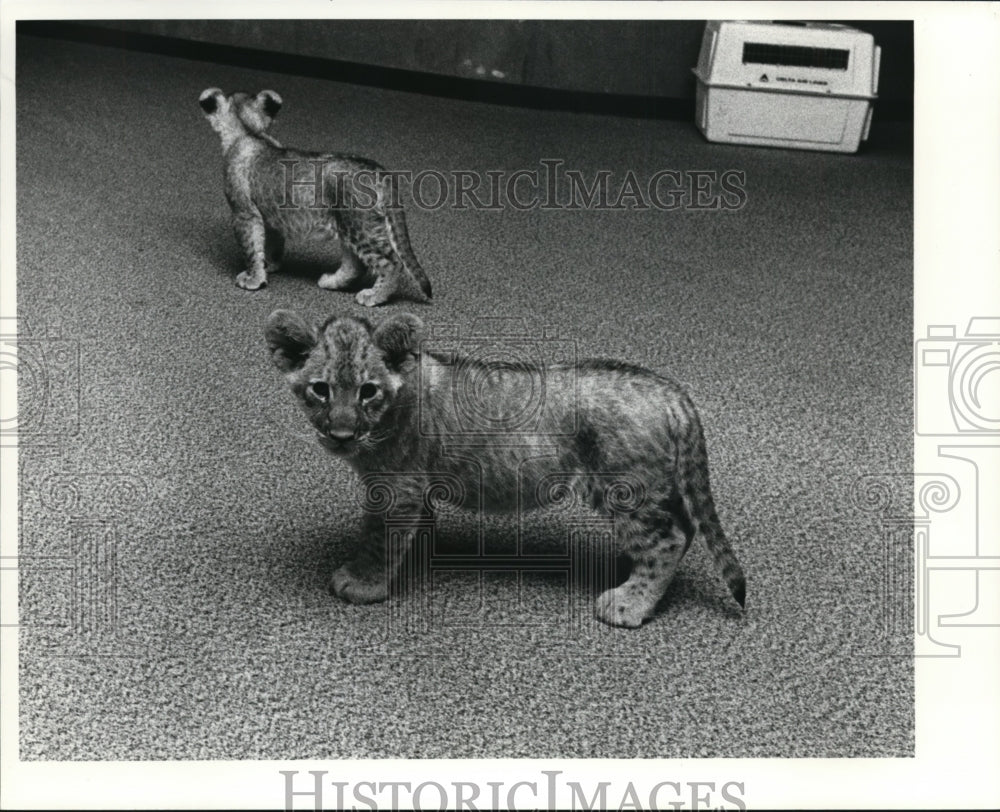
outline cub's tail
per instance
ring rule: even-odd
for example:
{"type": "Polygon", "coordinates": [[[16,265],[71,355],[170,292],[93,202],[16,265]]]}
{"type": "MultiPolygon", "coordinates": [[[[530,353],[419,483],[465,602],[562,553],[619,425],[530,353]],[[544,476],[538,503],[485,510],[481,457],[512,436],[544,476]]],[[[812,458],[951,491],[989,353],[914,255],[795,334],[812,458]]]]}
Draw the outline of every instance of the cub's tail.
{"type": "Polygon", "coordinates": [[[406,271],[414,283],[410,296],[417,301],[429,302],[433,296],[430,281],[416,257],[411,247],[404,211],[401,206],[386,205],[386,210],[389,227],[390,239],[398,255],[402,260],[406,271]]]}
{"type": "Polygon", "coordinates": [[[689,453],[681,453],[679,463],[680,487],[682,499],[694,530],[694,535],[702,539],[711,555],[716,568],[741,608],[745,608],[746,582],[744,573],[724,532],[716,510],[710,487],[707,456],[702,428],[692,405],[689,423],[691,435],[689,453]]]}

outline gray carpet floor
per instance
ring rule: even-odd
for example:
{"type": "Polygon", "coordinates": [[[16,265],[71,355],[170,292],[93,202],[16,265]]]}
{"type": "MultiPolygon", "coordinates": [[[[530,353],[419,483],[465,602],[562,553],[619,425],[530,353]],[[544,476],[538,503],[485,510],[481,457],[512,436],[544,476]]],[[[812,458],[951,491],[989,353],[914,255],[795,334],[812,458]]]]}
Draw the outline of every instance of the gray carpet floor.
{"type": "MultiPolygon", "coordinates": [[[[23,345],[43,372],[21,368],[22,397],[35,410],[20,452],[20,743],[24,759],[261,759],[341,757],[888,757],[914,754],[913,672],[908,645],[906,543],[887,530],[872,481],[904,484],[911,466],[912,152],[877,115],[872,143],[855,156],[710,145],[687,123],[543,112],[442,99],[24,36],[17,43],[18,310],[23,345]],[[273,133],[286,144],[367,154],[391,168],[512,171],[555,156],[588,175],[603,169],[646,177],[661,169],[746,171],[747,204],[739,211],[408,211],[412,242],[435,286],[433,306],[391,304],[378,315],[413,310],[432,328],[473,332],[485,316],[518,319],[532,335],[574,341],[580,356],[616,356],[668,373],[688,386],[704,417],[719,514],[748,576],[748,611],[738,614],[703,550],[692,548],[656,619],[631,632],[591,622],[592,590],[560,573],[441,573],[390,604],[354,608],[327,595],[326,580],[350,552],[358,511],[355,479],[316,445],[262,344],[263,320],[276,307],[296,308],[314,319],[362,311],[350,295],[319,290],[322,257],[307,249],[263,291],[249,294],[233,284],[241,265],[222,191],[220,149],[196,102],[209,86],[281,92],[286,103],[273,133]]],[[[567,532],[561,515],[545,514],[485,522],[486,544],[509,550],[518,536],[534,551],[559,550],[567,532]]],[[[442,522],[442,543],[458,550],[477,532],[476,517],[453,515],[442,522]]]]}

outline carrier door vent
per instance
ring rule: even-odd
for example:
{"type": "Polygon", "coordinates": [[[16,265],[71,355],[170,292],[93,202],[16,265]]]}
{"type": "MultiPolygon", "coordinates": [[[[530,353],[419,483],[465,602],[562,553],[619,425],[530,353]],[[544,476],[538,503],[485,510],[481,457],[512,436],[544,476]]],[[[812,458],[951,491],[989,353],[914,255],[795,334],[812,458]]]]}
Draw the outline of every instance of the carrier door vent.
{"type": "Polygon", "coordinates": [[[760,64],[786,66],[818,68],[847,71],[850,51],[843,49],[780,45],[767,43],[745,42],[743,46],[743,64],[760,64]]]}

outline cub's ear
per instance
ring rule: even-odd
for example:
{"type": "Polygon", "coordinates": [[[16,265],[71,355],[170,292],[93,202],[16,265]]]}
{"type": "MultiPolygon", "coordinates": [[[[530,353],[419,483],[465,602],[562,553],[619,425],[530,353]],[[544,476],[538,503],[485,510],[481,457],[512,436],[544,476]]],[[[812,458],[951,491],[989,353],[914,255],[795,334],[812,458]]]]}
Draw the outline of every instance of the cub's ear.
{"type": "Polygon", "coordinates": [[[373,342],[382,350],[386,362],[390,369],[401,370],[410,370],[420,351],[420,343],[423,337],[424,329],[422,321],[414,315],[403,313],[395,316],[381,323],[373,333],[373,342]]]}
{"type": "Polygon", "coordinates": [[[277,310],[270,315],[266,324],[265,335],[274,365],[283,372],[292,372],[301,369],[318,339],[315,329],[307,323],[296,313],[286,310],[277,310]]]}
{"type": "Polygon", "coordinates": [[[206,115],[210,115],[216,112],[220,104],[220,100],[225,98],[223,92],[217,88],[208,88],[202,92],[199,98],[199,104],[206,115]]]}
{"type": "Polygon", "coordinates": [[[270,90],[262,90],[256,97],[257,104],[264,113],[270,118],[275,118],[283,105],[283,101],[280,95],[274,91],[270,90]]]}

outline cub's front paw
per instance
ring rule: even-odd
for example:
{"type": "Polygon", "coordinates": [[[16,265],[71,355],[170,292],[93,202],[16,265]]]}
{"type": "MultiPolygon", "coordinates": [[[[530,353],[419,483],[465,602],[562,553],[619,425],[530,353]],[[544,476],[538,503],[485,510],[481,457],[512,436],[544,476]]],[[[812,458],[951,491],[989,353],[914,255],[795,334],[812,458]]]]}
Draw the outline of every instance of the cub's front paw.
{"type": "Polygon", "coordinates": [[[254,275],[247,271],[238,274],[236,278],[236,282],[239,287],[246,290],[256,290],[267,286],[267,282],[266,275],[254,275]]]}
{"type": "Polygon", "coordinates": [[[606,590],[597,599],[595,607],[595,616],[604,623],[614,626],[632,628],[638,628],[649,614],[646,607],[636,603],[635,596],[629,596],[625,590],[620,588],[606,590]]]}
{"type": "Polygon", "coordinates": [[[333,574],[330,584],[330,592],[340,598],[354,604],[366,604],[384,601],[387,597],[388,591],[384,574],[374,579],[361,578],[349,570],[347,566],[342,566],[333,574]]]}

